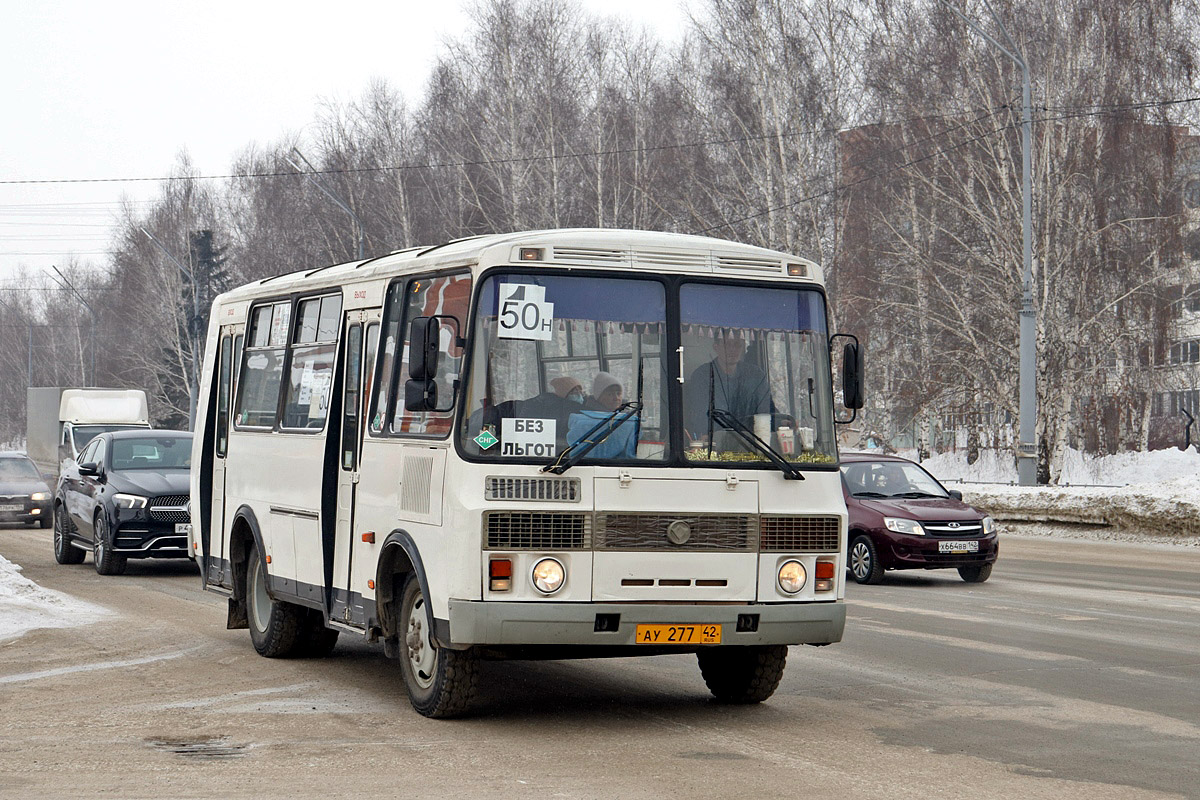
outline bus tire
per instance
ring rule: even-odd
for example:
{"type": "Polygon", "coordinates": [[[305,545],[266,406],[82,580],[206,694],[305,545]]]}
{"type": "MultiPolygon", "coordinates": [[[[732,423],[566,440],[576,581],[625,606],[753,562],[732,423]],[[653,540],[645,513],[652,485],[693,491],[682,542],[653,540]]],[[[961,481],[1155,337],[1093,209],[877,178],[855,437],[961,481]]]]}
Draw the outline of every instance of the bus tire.
{"type": "Polygon", "coordinates": [[[93,559],[96,572],[101,575],[108,576],[123,575],[127,566],[127,557],[114,552],[112,532],[105,513],[101,510],[96,515],[93,525],[93,559]]]}
{"type": "Polygon", "coordinates": [[[957,568],[960,576],[965,582],[974,583],[981,583],[987,581],[992,572],[993,564],[989,563],[984,564],[965,566],[957,568]]]}
{"type": "Polygon", "coordinates": [[[428,624],[426,601],[416,574],[410,574],[402,592],[399,618],[400,662],[406,688],[411,704],[418,713],[431,718],[450,718],[463,715],[468,709],[476,691],[478,677],[478,659],[472,650],[463,651],[440,648],[433,643],[428,624]]]}
{"type": "Polygon", "coordinates": [[[85,551],[73,545],[66,512],[61,503],[56,503],[53,508],[54,531],[53,536],[54,553],[56,562],[63,565],[74,565],[82,563],[85,557],[85,551]]]}
{"type": "Polygon", "coordinates": [[[267,591],[267,577],[263,561],[255,544],[251,549],[246,572],[246,594],[247,614],[251,639],[256,650],[260,655],[270,658],[283,658],[296,655],[303,643],[304,626],[306,609],[291,603],[271,599],[267,591]]]}
{"type": "Polygon", "coordinates": [[[763,645],[759,646],[731,646],[707,648],[699,651],[697,655],[701,673],[710,691],[720,703],[749,704],[765,701],[773,694],[781,681],[786,661],[787,649],[786,645],[763,645]]]}
{"type": "Polygon", "coordinates": [[[330,655],[334,649],[339,636],[339,630],[326,627],[323,612],[310,608],[307,622],[303,634],[303,639],[299,649],[299,656],[306,658],[324,658],[330,655]]]}

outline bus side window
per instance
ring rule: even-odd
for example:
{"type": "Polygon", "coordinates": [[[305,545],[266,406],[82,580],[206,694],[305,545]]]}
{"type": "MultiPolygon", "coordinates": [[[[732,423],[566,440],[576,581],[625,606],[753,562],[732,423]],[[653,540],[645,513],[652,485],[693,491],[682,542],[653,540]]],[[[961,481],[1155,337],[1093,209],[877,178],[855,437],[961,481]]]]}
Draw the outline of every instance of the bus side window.
{"type": "MultiPolygon", "coordinates": [[[[438,404],[447,407],[454,395],[455,382],[459,380],[463,353],[456,340],[463,336],[470,296],[471,284],[470,274],[455,274],[410,281],[405,297],[403,320],[399,332],[403,340],[402,355],[393,389],[399,399],[400,388],[409,375],[410,329],[412,320],[418,317],[441,316],[457,320],[457,327],[451,319],[444,320],[439,348],[441,354],[436,377],[438,404]]],[[[444,436],[450,433],[453,412],[411,412],[404,409],[403,402],[397,401],[391,423],[391,433],[444,436]]]]}
{"type": "MultiPolygon", "coordinates": [[[[365,346],[363,365],[363,386],[361,403],[362,407],[362,421],[367,419],[375,375],[375,363],[380,333],[380,325],[377,321],[368,325],[366,329],[365,346]]],[[[366,426],[360,423],[360,444],[366,426]]]]}
{"type": "Polygon", "coordinates": [[[402,306],[399,301],[403,296],[404,282],[398,281],[389,287],[381,337],[382,352],[377,370],[373,373],[375,378],[374,387],[375,391],[371,399],[371,409],[369,429],[372,435],[382,434],[389,407],[389,391],[396,379],[393,374],[399,337],[400,318],[402,314],[402,306]]]}
{"type": "Polygon", "coordinates": [[[357,467],[357,453],[359,418],[359,405],[358,396],[361,381],[362,327],[358,324],[349,327],[346,346],[345,380],[344,393],[342,439],[342,469],[353,470],[357,467]]]}
{"type": "Polygon", "coordinates": [[[231,378],[231,337],[227,335],[221,338],[219,354],[218,393],[216,429],[216,455],[222,458],[226,456],[227,448],[231,378]]]}

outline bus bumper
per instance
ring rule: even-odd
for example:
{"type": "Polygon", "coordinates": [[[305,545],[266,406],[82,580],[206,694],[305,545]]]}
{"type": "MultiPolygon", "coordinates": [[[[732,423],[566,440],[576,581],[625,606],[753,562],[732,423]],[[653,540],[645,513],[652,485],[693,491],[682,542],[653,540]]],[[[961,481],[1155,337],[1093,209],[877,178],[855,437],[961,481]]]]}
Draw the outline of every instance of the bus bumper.
{"type": "Polygon", "coordinates": [[[846,611],[844,602],[717,605],[677,605],[661,604],[509,602],[451,600],[449,604],[449,632],[452,645],[591,645],[636,646],[636,628],[640,624],[693,625],[722,625],[721,645],[811,644],[822,645],[840,641],[844,631],[846,611]]]}

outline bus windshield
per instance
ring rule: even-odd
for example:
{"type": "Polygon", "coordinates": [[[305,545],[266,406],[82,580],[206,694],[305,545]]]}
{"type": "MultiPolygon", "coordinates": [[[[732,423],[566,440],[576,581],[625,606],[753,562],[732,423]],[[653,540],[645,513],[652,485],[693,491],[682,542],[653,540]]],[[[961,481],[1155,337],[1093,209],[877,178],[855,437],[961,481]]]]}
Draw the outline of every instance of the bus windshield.
{"type": "Polygon", "coordinates": [[[603,440],[589,451],[587,460],[662,460],[667,457],[668,411],[664,396],[666,384],[662,354],[666,323],[666,287],[657,280],[514,273],[492,274],[482,286],[474,334],[474,355],[462,432],[463,451],[484,458],[551,459],[586,435],[603,440]]]}
{"type": "Polygon", "coordinates": [[[494,272],[482,285],[474,326],[473,355],[460,436],[464,453],[477,458],[550,462],[581,442],[596,442],[581,460],[592,463],[677,460],[670,446],[673,425],[687,463],[740,462],[768,465],[772,459],[747,436],[756,438],[788,462],[833,463],[836,459],[827,332],[822,294],[811,287],[779,288],[744,284],[685,282],[675,292],[656,279],[494,272]],[[671,359],[666,359],[668,305],[677,305],[680,324],[671,359]],[[683,378],[679,404],[673,408],[668,387],[678,375],[683,378]]]}

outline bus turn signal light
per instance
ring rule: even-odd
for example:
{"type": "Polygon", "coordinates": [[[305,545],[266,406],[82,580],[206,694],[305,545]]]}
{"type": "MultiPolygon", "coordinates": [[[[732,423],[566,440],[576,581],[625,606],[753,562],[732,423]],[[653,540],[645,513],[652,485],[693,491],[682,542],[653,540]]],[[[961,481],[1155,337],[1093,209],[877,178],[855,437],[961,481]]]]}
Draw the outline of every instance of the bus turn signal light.
{"type": "Polygon", "coordinates": [[[816,563],[815,570],[816,581],[814,587],[815,592],[825,592],[833,590],[834,586],[834,579],[836,568],[836,562],[821,560],[816,563]]]}
{"type": "Polygon", "coordinates": [[[493,559],[489,561],[489,586],[491,591],[509,591],[511,587],[512,563],[510,559],[493,559]]]}
{"type": "Polygon", "coordinates": [[[375,533],[372,531],[366,531],[368,532],[363,532],[361,538],[364,543],[375,543],[375,533]]]}

